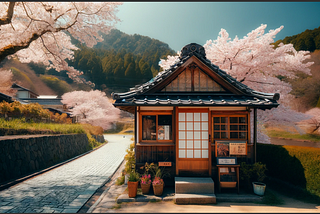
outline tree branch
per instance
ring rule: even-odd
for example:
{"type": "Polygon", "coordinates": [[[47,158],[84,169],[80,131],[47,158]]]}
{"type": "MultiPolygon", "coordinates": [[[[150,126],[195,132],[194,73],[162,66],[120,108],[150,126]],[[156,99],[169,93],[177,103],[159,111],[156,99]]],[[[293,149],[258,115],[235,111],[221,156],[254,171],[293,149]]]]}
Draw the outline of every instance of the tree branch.
{"type": "Polygon", "coordinates": [[[3,25],[10,24],[13,16],[14,10],[15,2],[10,2],[8,7],[7,14],[2,18],[0,18],[0,26],[3,25]]]}
{"type": "Polygon", "coordinates": [[[32,34],[31,38],[30,36],[26,41],[23,41],[19,44],[11,44],[6,46],[1,49],[0,50],[0,62],[6,58],[8,56],[14,54],[20,50],[24,49],[29,47],[30,44],[41,36],[50,31],[48,30],[43,30],[43,31],[37,34],[37,33],[32,34]]]}

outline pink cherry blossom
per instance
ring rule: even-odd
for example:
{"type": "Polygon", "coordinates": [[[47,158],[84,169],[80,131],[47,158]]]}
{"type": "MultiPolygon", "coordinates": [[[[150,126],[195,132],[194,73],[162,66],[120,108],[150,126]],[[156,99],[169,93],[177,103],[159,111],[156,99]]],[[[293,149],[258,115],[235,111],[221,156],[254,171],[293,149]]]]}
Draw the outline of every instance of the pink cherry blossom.
{"type": "Polygon", "coordinates": [[[54,68],[58,71],[67,70],[69,77],[79,82],[86,82],[84,79],[79,77],[82,73],[67,64],[66,60],[73,59],[74,50],[78,48],[72,44],[69,34],[74,38],[85,44],[89,47],[92,47],[99,42],[103,40],[99,32],[108,33],[119,20],[116,16],[117,8],[122,2],[0,2],[0,61],[15,54],[22,62],[42,62],[50,68],[54,68]]]}
{"type": "Polygon", "coordinates": [[[100,126],[105,129],[110,128],[111,124],[119,119],[120,110],[114,107],[109,99],[105,94],[105,93],[98,90],[92,90],[88,92],[86,91],[76,91],[65,93],[62,97],[62,103],[65,104],[69,107],[72,114],[78,117],[78,121],[84,123],[88,123],[96,126],[100,126]]]}
{"type": "MultiPolygon", "coordinates": [[[[292,86],[288,83],[282,81],[276,77],[280,75],[295,79],[295,71],[301,71],[311,76],[310,67],[314,62],[305,62],[305,60],[310,58],[309,51],[296,51],[292,44],[280,44],[276,49],[272,44],[276,35],[284,28],[282,26],[265,34],[266,25],[262,25],[240,39],[236,36],[232,41],[225,29],[221,29],[219,35],[216,40],[208,40],[204,45],[207,59],[236,79],[244,84],[257,91],[268,93],[280,93],[280,106],[271,110],[258,110],[257,114],[258,128],[258,142],[265,143],[270,143],[270,138],[264,133],[264,124],[267,122],[273,122],[294,125],[296,122],[310,118],[310,116],[306,114],[293,111],[290,106],[290,102],[294,97],[288,93],[292,90],[292,86]]],[[[160,65],[165,71],[178,60],[179,55],[175,56],[167,56],[167,59],[162,59],[160,65]]],[[[251,113],[251,133],[253,136],[253,113],[251,113]]]]}

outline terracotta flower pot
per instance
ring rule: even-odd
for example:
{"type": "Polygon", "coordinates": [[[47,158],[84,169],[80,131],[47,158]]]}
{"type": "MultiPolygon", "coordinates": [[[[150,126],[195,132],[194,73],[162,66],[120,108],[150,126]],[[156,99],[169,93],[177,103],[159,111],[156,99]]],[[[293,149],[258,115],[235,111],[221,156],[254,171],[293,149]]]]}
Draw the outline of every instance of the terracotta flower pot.
{"type": "Polygon", "coordinates": [[[137,193],[138,183],[138,181],[134,182],[128,181],[128,195],[131,199],[132,198],[136,197],[137,193]]]}
{"type": "Polygon", "coordinates": [[[147,184],[142,184],[141,182],[141,189],[143,194],[148,194],[150,190],[151,183],[147,184]]]}
{"type": "Polygon", "coordinates": [[[164,184],[160,184],[154,185],[153,183],[153,187],[154,195],[159,196],[161,196],[163,192],[163,190],[164,184]]]}

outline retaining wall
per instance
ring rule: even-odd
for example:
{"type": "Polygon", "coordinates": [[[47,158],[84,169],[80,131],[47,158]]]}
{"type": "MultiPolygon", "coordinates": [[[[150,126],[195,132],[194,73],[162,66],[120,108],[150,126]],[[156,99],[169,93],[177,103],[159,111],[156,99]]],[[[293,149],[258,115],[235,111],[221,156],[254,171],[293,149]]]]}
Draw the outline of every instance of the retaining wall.
{"type": "Polygon", "coordinates": [[[91,150],[86,134],[68,134],[66,135],[50,135],[42,136],[44,135],[36,136],[31,135],[25,136],[6,136],[0,138],[0,183],[1,183],[24,176],[43,169],[47,168],[64,161],[91,150]]]}

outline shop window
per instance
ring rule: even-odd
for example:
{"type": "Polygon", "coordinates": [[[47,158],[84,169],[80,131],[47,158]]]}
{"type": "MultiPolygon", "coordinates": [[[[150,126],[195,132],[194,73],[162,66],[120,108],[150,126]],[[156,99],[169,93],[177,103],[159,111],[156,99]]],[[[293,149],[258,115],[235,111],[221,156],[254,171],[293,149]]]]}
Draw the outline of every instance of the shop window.
{"type": "Polygon", "coordinates": [[[172,141],[172,115],[164,115],[158,114],[160,115],[142,115],[141,120],[142,118],[142,140],[145,141],[172,141]]]}

